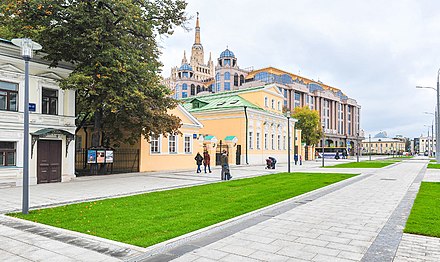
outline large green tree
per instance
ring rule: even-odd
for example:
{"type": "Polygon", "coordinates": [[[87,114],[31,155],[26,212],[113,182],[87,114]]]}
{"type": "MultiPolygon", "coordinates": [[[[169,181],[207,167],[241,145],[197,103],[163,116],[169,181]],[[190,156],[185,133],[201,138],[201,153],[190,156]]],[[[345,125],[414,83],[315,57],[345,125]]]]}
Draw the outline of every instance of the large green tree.
{"type": "Polygon", "coordinates": [[[306,144],[310,146],[318,144],[320,139],[322,135],[322,127],[320,123],[320,117],[318,111],[312,110],[307,106],[303,107],[296,107],[291,116],[299,120],[296,124],[297,128],[302,130],[302,139],[306,144]]]}
{"type": "Polygon", "coordinates": [[[43,46],[44,58],[51,62],[51,66],[56,66],[61,61],[71,62],[75,68],[68,78],[61,81],[60,86],[65,89],[75,89],[77,96],[77,116],[80,124],[91,120],[94,128],[93,146],[101,145],[100,133],[115,144],[122,142],[135,142],[142,134],[147,138],[152,133],[176,133],[180,125],[180,120],[175,116],[168,115],[167,110],[176,106],[176,101],[169,97],[170,91],[161,84],[158,40],[162,36],[172,35],[174,27],[182,25],[186,20],[185,13],[186,1],[157,0],[153,1],[149,0],[2,0],[0,4],[0,24],[3,28],[0,32],[7,35],[0,37],[7,38],[29,37],[43,46]]]}

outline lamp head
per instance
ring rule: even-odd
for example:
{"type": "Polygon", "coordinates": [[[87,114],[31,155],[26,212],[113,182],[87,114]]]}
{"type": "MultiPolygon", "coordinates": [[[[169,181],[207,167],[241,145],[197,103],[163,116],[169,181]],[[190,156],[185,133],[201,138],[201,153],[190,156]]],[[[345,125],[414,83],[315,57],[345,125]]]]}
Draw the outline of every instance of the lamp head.
{"type": "Polygon", "coordinates": [[[31,59],[33,54],[33,50],[41,50],[42,48],[42,46],[28,38],[15,38],[17,39],[12,39],[11,42],[15,45],[20,47],[21,49],[21,54],[23,58],[31,59]]]}

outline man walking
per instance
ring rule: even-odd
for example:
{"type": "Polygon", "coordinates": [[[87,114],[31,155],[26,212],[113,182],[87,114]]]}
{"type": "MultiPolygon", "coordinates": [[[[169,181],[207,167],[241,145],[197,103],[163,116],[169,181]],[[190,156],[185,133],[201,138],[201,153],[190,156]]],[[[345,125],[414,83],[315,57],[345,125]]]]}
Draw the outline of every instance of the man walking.
{"type": "Polygon", "coordinates": [[[221,156],[221,168],[222,166],[221,175],[221,180],[228,180],[232,178],[231,174],[230,176],[230,171],[228,162],[228,158],[226,150],[223,150],[223,152],[221,156]]]}
{"type": "Polygon", "coordinates": [[[199,151],[194,159],[196,160],[197,168],[197,173],[201,173],[201,167],[203,159],[204,158],[200,155],[199,151]]]}

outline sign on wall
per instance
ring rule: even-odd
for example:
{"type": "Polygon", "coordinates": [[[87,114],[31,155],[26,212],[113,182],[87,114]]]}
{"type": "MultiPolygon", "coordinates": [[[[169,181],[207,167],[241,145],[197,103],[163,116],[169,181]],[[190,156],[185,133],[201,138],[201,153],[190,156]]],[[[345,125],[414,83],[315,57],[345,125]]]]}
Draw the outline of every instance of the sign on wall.
{"type": "Polygon", "coordinates": [[[105,162],[108,163],[113,163],[113,151],[111,150],[106,150],[105,155],[105,162]]]}
{"type": "Polygon", "coordinates": [[[105,150],[97,150],[96,153],[97,151],[96,155],[97,153],[96,160],[97,160],[96,163],[105,163],[105,150]]]}
{"type": "Polygon", "coordinates": [[[96,162],[96,150],[88,150],[87,153],[87,163],[90,164],[95,164],[96,162]]]}

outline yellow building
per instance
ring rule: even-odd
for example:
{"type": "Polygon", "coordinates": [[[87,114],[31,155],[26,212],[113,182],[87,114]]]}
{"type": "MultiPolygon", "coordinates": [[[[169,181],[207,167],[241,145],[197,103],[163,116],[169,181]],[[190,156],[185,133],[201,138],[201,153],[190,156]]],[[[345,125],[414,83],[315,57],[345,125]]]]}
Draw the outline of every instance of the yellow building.
{"type": "Polygon", "coordinates": [[[374,138],[368,139],[364,139],[362,142],[362,152],[365,154],[377,154],[381,155],[384,154],[388,155],[393,154],[400,154],[404,152],[405,150],[405,142],[401,140],[388,138],[381,138],[383,137],[378,138],[374,138]]]}
{"type": "MultiPolygon", "coordinates": [[[[196,167],[194,158],[197,152],[203,153],[203,137],[199,132],[203,125],[180,105],[168,112],[180,118],[182,125],[179,130],[181,134],[175,135],[168,134],[167,136],[161,135],[151,137],[149,142],[142,136],[138,142],[132,145],[128,144],[123,144],[118,148],[114,149],[113,163],[106,165],[105,170],[100,169],[99,173],[113,173],[136,172],[188,169],[196,167]]],[[[91,131],[87,127],[81,129],[76,135],[76,173],[80,175],[85,174],[90,174],[90,164],[87,163],[87,151],[91,145],[91,131]]]]}
{"type": "MultiPolygon", "coordinates": [[[[202,123],[203,127],[200,132],[205,135],[204,145],[207,150],[218,157],[223,149],[228,151],[230,164],[265,164],[265,159],[270,156],[274,157],[280,162],[287,162],[288,137],[288,120],[282,111],[284,97],[280,90],[274,85],[269,84],[262,86],[214,94],[202,95],[182,100],[184,107],[202,123]]],[[[292,162],[294,155],[294,147],[299,155],[304,155],[304,151],[301,145],[301,131],[297,129],[294,141],[295,119],[290,118],[291,158],[292,162]]]]}

